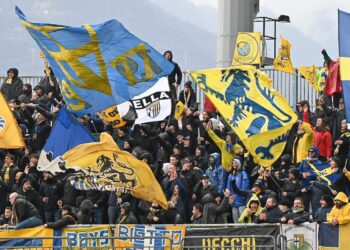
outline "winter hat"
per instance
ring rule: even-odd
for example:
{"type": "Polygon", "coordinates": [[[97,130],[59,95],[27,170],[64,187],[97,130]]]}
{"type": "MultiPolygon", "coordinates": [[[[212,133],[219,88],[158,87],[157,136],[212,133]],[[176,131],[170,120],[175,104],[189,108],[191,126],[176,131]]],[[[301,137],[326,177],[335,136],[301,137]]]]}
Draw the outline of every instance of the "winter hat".
{"type": "Polygon", "coordinates": [[[293,174],[297,179],[299,176],[299,172],[300,174],[299,169],[295,168],[291,168],[289,171],[289,173],[293,174]]]}
{"type": "Polygon", "coordinates": [[[333,206],[334,202],[333,203],[333,198],[329,195],[324,195],[320,198],[323,200],[327,203],[328,206],[333,206]]]}

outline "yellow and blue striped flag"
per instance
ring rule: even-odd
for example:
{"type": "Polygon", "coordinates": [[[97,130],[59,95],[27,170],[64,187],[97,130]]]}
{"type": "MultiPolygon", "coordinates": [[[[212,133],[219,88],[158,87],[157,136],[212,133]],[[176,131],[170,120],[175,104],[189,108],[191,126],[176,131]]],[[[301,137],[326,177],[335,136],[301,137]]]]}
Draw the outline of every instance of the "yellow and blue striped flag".
{"type": "Polygon", "coordinates": [[[342,83],[343,91],[344,102],[345,106],[347,123],[350,123],[350,13],[345,12],[338,9],[338,25],[339,45],[340,67],[340,75],[342,83]]]}

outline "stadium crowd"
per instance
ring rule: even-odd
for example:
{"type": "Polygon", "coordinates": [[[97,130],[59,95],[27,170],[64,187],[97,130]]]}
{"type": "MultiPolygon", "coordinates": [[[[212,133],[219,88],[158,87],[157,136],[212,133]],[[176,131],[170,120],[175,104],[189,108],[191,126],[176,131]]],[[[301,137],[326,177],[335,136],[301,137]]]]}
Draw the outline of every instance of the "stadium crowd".
{"type": "MultiPolygon", "coordinates": [[[[168,78],[174,98],[182,101],[187,109],[179,120],[169,119],[164,121],[139,125],[129,125],[114,130],[110,124],[104,124],[95,114],[78,117],[79,121],[94,135],[106,131],[112,135],[119,147],[148,164],[162,187],[168,201],[169,210],[164,210],[156,203],[151,203],[137,199],[126,193],[104,192],[96,190],[84,191],[75,190],[66,179],[58,179],[48,172],[41,172],[37,170],[39,155],[48,138],[57,114],[64,103],[54,73],[46,74],[39,84],[34,87],[27,83],[23,84],[17,69],[12,68],[7,71],[7,77],[1,87],[1,91],[8,102],[21,129],[26,143],[26,149],[1,149],[0,154],[1,165],[0,170],[0,223],[4,229],[14,225],[17,229],[42,225],[53,228],[59,228],[69,224],[93,224],[114,223],[171,224],[187,223],[202,224],[229,223],[279,223],[298,224],[309,221],[326,222],[334,224],[350,223],[350,206],[348,198],[350,192],[348,164],[349,144],[350,134],[346,124],[343,100],[322,94],[317,101],[317,105],[313,111],[306,99],[297,103],[296,112],[299,118],[290,133],[287,145],[280,159],[272,166],[266,168],[256,165],[240,140],[224,123],[213,108],[199,111],[195,93],[189,80],[184,85],[184,89],[177,94],[182,76],[180,68],[176,63],[175,71],[168,78]],[[314,171],[312,167],[323,162],[329,162],[333,173],[340,176],[334,183],[330,184],[314,171]]],[[[168,50],[165,54],[168,60],[172,60],[172,53],[168,50]]],[[[323,76],[323,82],[328,80],[323,76]]]]}

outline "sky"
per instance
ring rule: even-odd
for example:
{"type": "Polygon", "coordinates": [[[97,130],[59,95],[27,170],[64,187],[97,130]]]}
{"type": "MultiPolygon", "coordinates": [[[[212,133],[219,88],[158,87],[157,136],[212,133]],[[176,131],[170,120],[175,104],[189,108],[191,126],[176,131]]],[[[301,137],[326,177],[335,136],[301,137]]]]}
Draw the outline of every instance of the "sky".
{"type": "MultiPolygon", "coordinates": [[[[350,1],[338,0],[285,0],[260,0],[260,11],[258,16],[267,16],[277,18],[282,14],[289,15],[292,23],[286,24],[278,24],[277,29],[277,36],[283,35],[284,37],[288,39],[288,33],[292,30],[296,30],[300,32],[315,43],[316,46],[304,48],[300,46],[297,48],[292,49],[292,56],[297,52],[296,49],[302,53],[309,52],[314,55],[319,52],[320,49],[325,48],[329,53],[331,57],[338,57],[338,37],[337,10],[339,9],[350,12],[350,1]]],[[[217,8],[218,0],[189,0],[198,6],[202,5],[217,8]]],[[[297,42],[298,37],[290,37],[290,43],[297,42]]],[[[317,60],[315,57],[315,64],[317,60]]]]}

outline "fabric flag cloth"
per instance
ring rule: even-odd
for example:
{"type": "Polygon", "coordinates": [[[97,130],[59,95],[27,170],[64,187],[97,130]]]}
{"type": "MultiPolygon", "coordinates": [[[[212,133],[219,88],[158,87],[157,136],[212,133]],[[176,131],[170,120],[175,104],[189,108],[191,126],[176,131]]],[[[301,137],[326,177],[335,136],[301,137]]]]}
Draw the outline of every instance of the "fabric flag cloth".
{"type": "Polygon", "coordinates": [[[311,65],[313,66],[305,66],[307,67],[302,66],[298,67],[298,70],[303,77],[310,83],[315,90],[319,93],[320,91],[318,84],[318,80],[317,76],[318,72],[318,69],[316,65],[311,65]]]}
{"type": "Polygon", "coordinates": [[[174,118],[175,120],[179,120],[185,110],[185,105],[180,101],[178,101],[175,108],[174,118]]]}
{"type": "Polygon", "coordinates": [[[0,148],[23,148],[26,146],[25,145],[21,131],[18,124],[3,95],[0,92],[0,148]]]}
{"type": "Polygon", "coordinates": [[[52,129],[49,137],[40,155],[38,165],[38,170],[42,170],[53,160],[62,155],[74,147],[84,143],[93,142],[97,141],[95,137],[86,129],[84,125],[79,122],[72,114],[63,107],[62,107],[59,113],[52,129]]]}
{"type": "Polygon", "coordinates": [[[129,153],[120,149],[109,134],[104,132],[100,136],[100,142],[84,143],[70,150],[57,160],[50,163],[44,170],[54,174],[70,172],[70,180],[76,189],[83,190],[117,191],[126,192],[130,192],[133,196],[147,201],[159,203],[163,208],[167,208],[167,202],[164,194],[159,184],[155,178],[149,166],[145,163],[135,158],[129,153]],[[71,173],[73,169],[75,172],[71,173]]]}
{"type": "Polygon", "coordinates": [[[279,158],[285,147],[288,137],[289,131],[297,119],[295,114],[284,97],[271,88],[271,81],[265,73],[251,66],[240,66],[222,69],[213,69],[197,71],[190,73],[193,79],[203,91],[233,130],[238,136],[258,164],[265,167],[270,166],[279,158]]]}
{"type": "Polygon", "coordinates": [[[350,14],[339,10],[338,13],[338,25],[339,45],[340,67],[340,77],[342,82],[344,102],[345,106],[346,114],[346,118],[348,125],[350,122],[350,43],[349,45],[350,37],[350,14]]]}
{"type": "Polygon", "coordinates": [[[109,123],[111,124],[113,128],[118,128],[123,127],[128,124],[127,123],[121,116],[118,110],[117,105],[115,105],[111,107],[106,109],[101,112],[97,113],[97,114],[101,119],[103,122],[108,124],[109,123]]]}
{"type": "Polygon", "coordinates": [[[147,123],[152,122],[161,121],[171,114],[172,107],[171,95],[167,77],[164,77],[159,79],[157,83],[149,89],[140,95],[137,96],[128,102],[118,105],[118,110],[122,117],[127,116],[128,112],[136,112],[136,117],[135,124],[147,123]]]}
{"type": "Polygon", "coordinates": [[[338,225],[334,225],[326,223],[321,223],[319,226],[318,236],[319,242],[319,250],[347,250],[349,249],[350,241],[350,224],[338,225]]]}
{"type": "Polygon", "coordinates": [[[321,179],[323,181],[330,185],[334,183],[341,177],[341,173],[338,172],[336,168],[332,168],[329,163],[314,164],[308,163],[308,164],[311,168],[321,179]]]}
{"type": "Polygon", "coordinates": [[[160,77],[167,76],[173,71],[174,65],[153,48],[129,32],[122,24],[115,20],[111,20],[97,25],[91,25],[87,24],[81,27],[73,27],[51,24],[30,22],[17,6],[16,12],[25,28],[36,42],[45,55],[53,71],[59,80],[63,96],[70,110],[79,113],[96,113],[114,105],[127,101],[144,92],[155,84],[160,77]]]}
{"type": "Polygon", "coordinates": [[[292,45],[290,44],[288,40],[284,39],[281,35],[281,42],[278,54],[274,60],[273,64],[275,69],[281,71],[288,73],[295,74],[295,72],[292,64],[291,59],[290,53],[292,45]]]}
{"type": "Polygon", "coordinates": [[[23,247],[28,247],[28,249],[32,249],[37,247],[39,249],[43,248],[44,249],[51,249],[53,245],[53,240],[52,238],[54,233],[53,229],[38,227],[36,228],[30,228],[12,231],[6,231],[0,232],[0,249],[27,249],[23,247]]]}
{"type": "Polygon", "coordinates": [[[237,37],[235,50],[232,62],[232,66],[245,65],[260,65],[261,59],[261,48],[260,50],[261,37],[260,32],[239,32],[237,37]]]}

